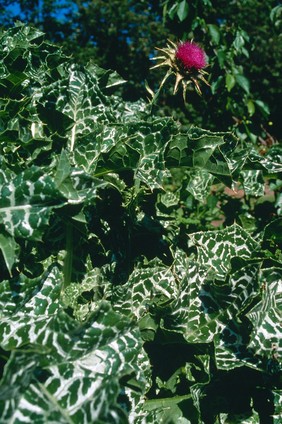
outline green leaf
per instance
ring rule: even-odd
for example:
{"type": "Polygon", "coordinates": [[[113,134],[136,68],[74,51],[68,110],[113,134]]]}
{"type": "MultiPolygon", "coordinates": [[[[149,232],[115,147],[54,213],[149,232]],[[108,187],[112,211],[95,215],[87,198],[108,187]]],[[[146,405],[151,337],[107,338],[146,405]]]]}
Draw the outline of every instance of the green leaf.
{"type": "Polygon", "coordinates": [[[241,171],[241,174],[243,178],[243,184],[245,192],[248,195],[259,196],[263,196],[264,192],[264,182],[263,178],[262,171],[259,171],[252,170],[248,171],[241,171]]]}
{"type": "MultiPolygon", "coordinates": [[[[61,134],[65,135],[65,132],[73,127],[74,124],[72,119],[71,119],[60,111],[56,110],[54,103],[49,102],[44,105],[40,104],[37,105],[37,109],[38,115],[43,124],[48,125],[52,132],[61,134]]],[[[32,132],[35,133],[37,127],[36,125],[32,132]]],[[[39,129],[40,131],[40,126],[39,129]]]]}
{"type": "Polygon", "coordinates": [[[72,309],[73,316],[80,322],[87,320],[94,310],[99,306],[100,302],[104,299],[110,298],[111,294],[110,285],[110,281],[106,277],[106,271],[99,268],[94,268],[87,272],[82,280],[81,284],[73,283],[66,287],[62,297],[64,304],[72,309]]]}
{"type": "Polygon", "coordinates": [[[4,225],[5,229],[11,236],[36,240],[40,240],[42,235],[43,230],[48,224],[51,213],[54,208],[61,207],[64,203],[64,199],[55,186],[53,179],[48,175],[43,172],[40,168],[33,167],[21,173],[8,183],[4,184],[0,187],[2,201],[0,211],[0,222],[4,225]]]}
{"type": "MultiPolygon", "coordinates": [[[[2,348],[8,350],[23,346],[29,343],[37,343],[37,340],[44,336],[44,328],[47,328],[53,318],[58,313],[59,303],[60,284],[57,283],[60,276],[59,270],[55,268],[44,276],[43,285],[40,292],[31,294],[28,286],[29,280],[24,278],[13,285],[17,290],[13,297],[11,294],[11,289],[8,284],[2,284],[1,289],[2,317],[0,326],[1,344],[2,348]],[[41,320],[44,314],[44,322],[41,320]],[[11,298],[8,300],[9,294],[11,298]]],[[[59,348],[56,356],[60,357],[65,354],[59,348]]],[[[30,282],[32,287],[35,283],[39,284],[38,279],[30,282]]],[[[64,327],[66,329],[68,325],[66,320],[64,327]]],[[[55,333],[49,337],[56,338],[55,333]]],[[[68,348],[65,341],[65,348],[68,348]]]]}
{"type": "Polygon", "coordinates": [[[278,28],[281,22],[282,8],[280,4],[272,8],[272,9],[270,13],[270,18],[272,22],[274,22],[278,28]]]}
{"type": "Polygon", "coordinates": [[[164,176],[167,172],[165,168],[165,148],[170,138],[168,129],[172,127],[172,120],[155,119],[151,122],[132,122],[124,125],[111,128],[107,127],[102,128],[103,133],[100,128],[97,138],[97,142],[101,141],[100,147],[98,152],[99,158],[98,162],[96,163],[94,150],[96,146],[90,152],[85,149],[83,155],[89,157],[88,162],[97,166],[95,170],[96,175],[112,172],[119,172],[124,169],[129,170],[133,170],[136,177],[151,188],[161,188],[164,176]]]}
{"type": "Polygon", "coordinates": [[[183,21],[187,18],[189,11],[189,6],[187,2],[187,0],[183,0],[178,4],[177,11],[177,15],[181,23],[183,21]]]}
{"type": "Polygon", "coordinates": [[[181,396],[175,396],[172,398],[164,398],[146,401],[144,408],[148,415],[146,417],[146,422],[150,423],[165,422],[169,422],[185,424],[189,424],[191,421],[186,418],[188,410],[189,410],[190,419],[192,414],[197,418],[197,413],[194,409],[191,397],[191,395],[185,395],[181,396]]]}
{"type": "Polygon", "coordinates": [[[244,37],[243,37],[241,32],[237,31],[235,39],[233,43],[234,46],[237,51],[240,52],[245,43],[244,37]]]}
{"type": "Polygon", "coordinates": [[[58,422],[110,422],[116,419],[126,423],[126,414],[117,406],[117,398],[120,391],[119,378],[136,375],[141,387],[144,381],[140,372],[137,358],[141,348],[141,340],[139,330],[132,322],[112,311],[109,304],[102,302],[89,319],[82,326],[66,314],[60,300],[60,283],[61,275],[58,269],[54,267],[41,279],[33,282],[23,277],[16,287],[17,293],[13,297],[10,284],[1,285],[0,301],[4,303],[0,328],[2,349],[9,350],[18,347],[22,348],[10,356],[1,383],[0,416],[3,423],[22,417],[26,420],[43,420],[49,421],[54,419],[58,422]],[[25,296],[27,286],[29,295],[25,296]],[[5,300],[9,298],[9,307],[5,300]],[[11,387],[11,377],[14,383],[11,387]]]}
{"type": "Polygon", "coordinates": [[[250,83],[248,79],[243,75],[237,74],[235,74],[235,80],[238,85],[239,85],[248,95],[250,91],[250,83]]]}
{"type": "Polygon", "coordinates": [[[282,242],[282,217],[279,218],[274,220],[267,225],[265,227],[263,233],[263,240],[267,243],[271,242],[275,242],[277,246],[282,242]]]}
{"type": "Polygon", "coordinates": [[[214,176],[208,173],[207,171],[203,170],[197,170],[194,172],[190,173],[190,178],[187,186],[187,190],[198,200],[202,202],[204,202],[206,199],[210,191],[210,188],[214,180],[214,176]]]}
{"type": "Polygon", "coordinates": [[[50,104],[50,108],[54,107],[61,113],[71,119],[73,123],[68,135],[69,141],[69,150],[74,151],[77,136],[81,134],[85,135],[89,133],[95,128],[95,124],[100,121],[108,122],[113,119],[113,115],[109,105],[109,101],[99,88],[97,77],[89,72],[81,70],[78,66],[72,65],[69,70],[69,74],[67,78],[53,84],[45,92],[45,108],[50,104]],[[54,98],[57,100],[54,106],[54,98]]]}
{"type": "Polygon", "coordinates": [[[102,90],[103,88],[108,89],[126,83],[126,79],[125,81],[116,71],[108,70],[99,67],[99,66],[92,62],[90,62],[86,68],[89,73],[94,74],[99,78],[99,86],[102,90]]]}
{"type": "Polygon", "coordinates": [[[185,134],[178,134],[172,138],[168,146],[166,157],[166,162],[168,166],[184,166],[204,168],[208,162],[210,157],[217,148],[225,143],[225,139],[226,133],[214,133],[196,128],[193,128],[185,134]]]}
{"type": "Polygon", "coordinates": [[[223,69],[225,68],[225,63],[228,57],[228,53],[224,47],[222,47],[217,50],[217,58],[220,68],[223,69]]]}
{"type": "Polygon", "coordinates": [[[187,342],[195,344],[208,343],[214,343],[215,359],[218,369],[231,369],[242,366],[247,363],[259,366],[258,360],[254,356],[253,351],[246,347],[249,329],[241,321],[243,314],[255,303],[259,302],[258,289],[259,285],[257,276],[258,272],[256,263],[244,266],[235,271],[231,271],[226,275],[226,282],[218,282],[217,274],[213,277],[209,267],[180,257],[174,272],[179,282],[179,295],[164,315],[162,327],[166,330],[182,333],[187,342]]]}
{"type": "Polygon", "coordinates": [[[218,26],[214,24],[208,24],[207,26],[212,40],[215,45],[218,45],[220,41],[220,32],[218,26]]]}
{"type": "Polygon", "coordinates": [[[227,272],[231,269],[231,258],[239,256],[243,259],[248,259],[253,252],[259,247],[258,243],[243,229],[235,224],[220,231],[209,231],[194,233],[189,235],[190,243],[197,248],[197,259],[199,263],[210,267],[210,272],[214,273],[217,279],[224,280],[227,272]]]}
{"type": "Polygon", "coordinates": [[[281,332],[277,323],[281,322],[282,316],[281,307],[282,268],[270,268],[261,270],[260,281],[262,293],[262,301],[254,307],[247,315],[253,325],[249,346],[260,356],[268,359],[267,367],[269,372],[273,374],[278,373],[282,368],[281,357],[282,353],[281,338],[281,332]]]}
{"type": "Polygon", "coordinates": [[[261,170],[271,174],[272,173],[279,173],[282,171],[281,160],[281,150],[280,146],[273,146],[265,156],[259,155],[255,149],[251,148],[245,156],[245,161],[244,168],[250,170],[261,170]]]}
{"type": "Polygon", "coordinates": [[[269,106],[264,102],[260,100],[255,100],[254,103],[258,106],[261,111],[266,117],[269,116],[270,112],[269,106]]]}
{"type": "Polygon", "coordinates": [[[255,105],[253,101],[251,100],[250,99],[247,103],[248,112],[251,117],[255,112],[255,105]]]}
{"type": "Polygon", "coordinates": [[[273,390],[272,392],[274,396],[274,401],[275,409],[273,417],[274,419],[274,424],[279,424],[279,420],[280,420],[282,412],[282,390],[273,390]]]}
{"type": "Polygon", "coordinates": [[[177,3],[174,3],[170,8],[167,13],[170,19],[173,19],[176,13],[177,13],[177,9],[178,5],[177,3]]]}
{"type": "Polygon", "coordinates": [[[153,310],[160,308],[165,307],[175,298],[177,291],[176,282],[172,271],[169,272],[166,267],[156,266],[157,265],[138,268],[136,268],[130,276],[128,282],[121,288],[113,289],[113,297],[114,309],[119,312],[129,316],[134,316],[139,319],[146,315],[149,309],[153,310]]]}
{"type": "Polygon", "coordinates": [[[59,160],[55,177],[55,181],[58,188],[59,188],[64,181],[70,176],[71,170],[70,162],[65,150],[62,150],[60,156],[59,160]]]}
{"type": "Polygon", "coordinates": [[[221,86],[223,82],[223,76],[220,76],[216,79],[218,80],[214,80],[211,85],[211,89],[213,94],[214,94],[218,91],[221,86]]]}
{"type": "Polygon", "coordinates": [[[235,85],[236,81],[235,77],[231,74],[226,74],[225,79],[225,84],[228,91],[229,93],[232,90],[235,85]]]}
{"type": "Polygon", "coordinates": [[[0,235],[0,248],[2,252],[6,266],[11,276],[12,266],[16,263],[18,256],[19,247],[17,243],[15,242],[14,238],[4,231],[0,235]]]}

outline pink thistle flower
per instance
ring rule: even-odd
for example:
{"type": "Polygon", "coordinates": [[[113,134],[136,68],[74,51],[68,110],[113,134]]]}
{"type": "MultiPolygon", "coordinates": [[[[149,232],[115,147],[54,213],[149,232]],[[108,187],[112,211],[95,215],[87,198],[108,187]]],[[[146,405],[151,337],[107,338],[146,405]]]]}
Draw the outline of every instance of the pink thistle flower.
{"type": "Polygon", "coordinates": [[[160,60],[161,62],[153,66],[151,69],[162,67],[169,67],[161,83],[156,96],[148,86],[147,89],[152,96],[154,100],[170,75],[174,74],[176,76],[173,92],[175,95],[180,85],[182,85],[184,102],[186,102],[186,93],[188,86],[193,85],[200,96],[201,94],[200,81],[204,82],[205,84],[209,86],[209,82],[204,78],[207,73],[204,69],[207,65],[207,58],[204,50],[195,43],[191,41],[180,42],[176,44],[169,39],[165,48],[155,48],[162,53],[152,60],[160,60]]]}
{"type": "Polygon", "coordinates": [[[189,70],[193,69],[198,70],[203,69],[207,64],[206,56],[204,50],[194,43],[190,41],[185,41],[187,42],[182,42],[178,44],[175,54],[176,59],[183,65],[183,67],[189,70]]]}

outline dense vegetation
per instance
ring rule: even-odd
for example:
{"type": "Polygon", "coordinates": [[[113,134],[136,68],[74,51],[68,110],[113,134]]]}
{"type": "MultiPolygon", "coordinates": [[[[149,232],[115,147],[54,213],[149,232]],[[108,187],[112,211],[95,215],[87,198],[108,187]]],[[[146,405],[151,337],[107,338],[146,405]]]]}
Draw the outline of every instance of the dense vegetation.
{"type": "Polygon", "coordinates": [[[109,2],[102,0],[88,1],[76,0],[31,0],[2,0],[3,9],[0,13],[0,23],[10,27],[15,19],[34,24],[45,33],[48,40],[64,46],[64,51],[72,55],[73,61],[86,65],[90,59],[103,68],[116,70],[128,83],[120,89],[127,100],[136,100],[141,97],[147,97],[143,81],[148,80],[149,86],[155,89],[161,74],[149,72],[150,58],[154,53],[154,48],[164,46],[168,38],[174,41],[193,38],[204,46],[209,58],[211,79],[211,90],[207,90],[201,99],[192,93],[187,112],[183,104],[181,96],[171,96],[170,92],[164,92],[160,113],[173,114],[184,123],[196,124],[207,129],[222,130],[233,127],[241,138],[247,137],[264,148],[280,136],[281,129],[279,104],[282,84],[280,66],[282,60],[281,35],[281,6],[276,0],[243,0],[231,2],[204,0],[171,0],[155,1],[113,0],[109,2]],[[16,9],[5,8],[6,5],[19,5],[16,9]]]}
{"type": "Polygon", "coordinates": [[[164,1],[161,10],[158,2],[68,2],[69,22],[54,14],[56,1],[37,2],[39,9],[30,7],[36,2],[21,2],[23,17],[37,25],[10,24],[7,13],[2,16],[3,30],[1,36],[0,111],[0,342],[1,350],[0,423],[205,423],[279,424],[282,416],[281,321],[282,248],[281,243],[281,145],[277,142],[278,128],[275,81],[278,65],[271,49],[266,52],[267,63],[273,71],[258,82],[261,64],[254,59],[256,53],[248,44],[257,37],[257,46],[263,48],[262,33],[266,31],[278,40],[279,6],[269,4],[262,10],[260,1],[243,1],[229,4],[224,19],[219,14],[222,2],[196,1],[191,5],[186,1],[164,1]],[[148,100],[151,90],[156,92],[166,70],[148,70],[154,46],[165,47],[167,35],[173,40],[195,37],[204,46],[209,58],[209,85],[200,98],[191,88],[184,103],[181,91],[173,97],[173,79],[168,79],[153,101],[148,100]],[[255,4],[266,26],[257,27],[256,17],[252,16],[248,33],[243,24],[250,7],[255,4]],[[241,26],[229,23],[236,12],[241,26]],[[265,128],[273,118],[273,134],[265,128]]]}

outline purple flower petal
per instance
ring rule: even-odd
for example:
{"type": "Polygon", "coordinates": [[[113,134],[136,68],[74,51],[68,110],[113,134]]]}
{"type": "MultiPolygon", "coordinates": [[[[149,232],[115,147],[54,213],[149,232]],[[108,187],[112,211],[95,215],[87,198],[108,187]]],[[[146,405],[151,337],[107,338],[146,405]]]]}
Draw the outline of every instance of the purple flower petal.
{"type": "Polygon", "coordinates": [[[175,56],[183,66],[189,70],[194,69],[199,70],[205,67],[207,63],[206,56],[204,50],[200,48],[197,44],[192,42],[188,41],[186,42],[182,42],[178,44],[176,51],[175,56]]]}

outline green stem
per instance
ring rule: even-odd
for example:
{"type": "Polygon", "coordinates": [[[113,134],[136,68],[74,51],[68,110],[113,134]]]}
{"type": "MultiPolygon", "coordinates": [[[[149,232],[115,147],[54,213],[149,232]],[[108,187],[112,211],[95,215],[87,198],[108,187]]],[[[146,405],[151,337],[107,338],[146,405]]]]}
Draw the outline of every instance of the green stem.
{"type": "MultiPolygon", "coordinates": [[[[169,77],[173,72],[169,69],[166,74],[161,83],[157,91],[153,96],[149,104],[151,113],[153,113],[153,108],[156,104],[161,91],[164,85],[164,84],[169,77]]],[[[151,89],[150,92],[151,94],[151,89]]]]}

